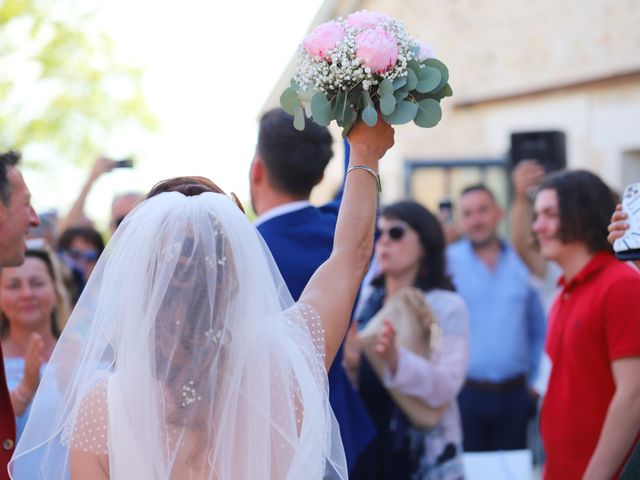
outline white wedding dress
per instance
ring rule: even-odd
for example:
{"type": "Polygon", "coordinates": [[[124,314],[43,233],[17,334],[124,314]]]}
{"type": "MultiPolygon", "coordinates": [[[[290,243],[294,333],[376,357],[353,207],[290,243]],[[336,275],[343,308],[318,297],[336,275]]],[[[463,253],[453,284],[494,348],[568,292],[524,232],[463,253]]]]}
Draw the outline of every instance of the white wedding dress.
{"type": "Polygon", "coordinates": [[[178,193],[164,193],[145,201],[125,219],[99,261],[52,355],[51,365],[42,379],[43,387],[58,389],[61,400],[52,413],[44,398],[37,393],[30,417],[10,465],[17,473],[22,462],[42,457],[40,478],[65,479],[79,457],[108,461],[109,479],[170,480],[253,480],[347,478],[346,463],[337,425],[328,401],[328,386],[324,362],[324,335],[319,316],[309,305],[294,304],[263,240],[234,203],[222,194],[207,193],[188,198],[178,193]],[[78,456],[73,451],[92,454],[78,456]]]}

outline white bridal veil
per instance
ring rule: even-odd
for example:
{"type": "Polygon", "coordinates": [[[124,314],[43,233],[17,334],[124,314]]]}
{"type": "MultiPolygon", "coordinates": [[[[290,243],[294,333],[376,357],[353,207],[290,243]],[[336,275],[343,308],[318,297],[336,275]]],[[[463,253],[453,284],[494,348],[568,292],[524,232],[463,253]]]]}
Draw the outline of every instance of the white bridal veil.
{"type": "Polygon", "coordinates": [[[53,404],[36,394],[27,426],[11,461],[12,478],[22,479],[21,472],[38,470],[38,478],[69,479],[70,462],[78,458],[101,459],[111,479],[223,479],[227,480],[347,478],[346,469],[338,428],[328,402],[328,388],[324,364],[324,340],[320,319],[310,306],[294,304],[268,250],[256,230],[232,201],[222,194],[206,193],[190,197],[175,192],[163,193],[142,203],[120,226],[97,265],[57,345],[39,388],[58,391],[59,400],[53,404]]]}

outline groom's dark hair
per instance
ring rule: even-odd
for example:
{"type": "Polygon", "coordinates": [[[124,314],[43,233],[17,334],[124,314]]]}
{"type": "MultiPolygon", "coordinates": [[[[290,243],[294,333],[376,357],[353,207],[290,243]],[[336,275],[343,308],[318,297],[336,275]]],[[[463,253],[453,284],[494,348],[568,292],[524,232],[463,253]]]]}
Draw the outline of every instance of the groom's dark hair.
{"type": "Polygon", "coordinates": [[[263,160],[272,186],[279,191],[298,197],[308,198],[313,187],[322,179],[324,170],[332,156],[332,138],[327,128],[318,125],[311,121],[305,121],[305,128],[301,131],[295,129],[293,125],[293,117],[280,109],[274,109],[265,113],[260,120],[258,139],[257,152],[263,160]]]}

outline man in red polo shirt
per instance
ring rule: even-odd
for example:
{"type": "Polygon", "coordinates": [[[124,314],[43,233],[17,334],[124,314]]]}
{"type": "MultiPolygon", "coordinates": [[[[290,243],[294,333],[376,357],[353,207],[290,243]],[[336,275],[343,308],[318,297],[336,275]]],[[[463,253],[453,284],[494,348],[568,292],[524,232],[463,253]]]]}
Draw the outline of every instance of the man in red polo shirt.
{"type": "Polygon", "coordinates": [[[553,364],[548,389],[542,409],[541,428],[547,459],[544,478],[548,480],[603,479],[616,478],[626,456],[637,442],[640,428],[640,274],[616,259],[607,240],[607,227],[616,203],[615,195],[597,176],[585,171],[559,172],[546,178],[536,196],[534,209],[536,217],[533,226],[543,256],[560,264],[563,273],[560,283],[562,289],[551,310],[546,348],[553,364]]]}
{"type": "MultiPolygon", "coordinates": [[[[26,234],[30,227],[39,225],[39,220],[30,203],[30,194],[21,174],[16,165],[20,156],[13,152],[0,155],[0,267],[18,266],[23,263],[26,248],[25,241],[26,234]]],[[[15,420],[5,376],[2,353],[0,347],[0,480],[8,479],[7,465],[13,453],[15,445],[15,420]]]]}

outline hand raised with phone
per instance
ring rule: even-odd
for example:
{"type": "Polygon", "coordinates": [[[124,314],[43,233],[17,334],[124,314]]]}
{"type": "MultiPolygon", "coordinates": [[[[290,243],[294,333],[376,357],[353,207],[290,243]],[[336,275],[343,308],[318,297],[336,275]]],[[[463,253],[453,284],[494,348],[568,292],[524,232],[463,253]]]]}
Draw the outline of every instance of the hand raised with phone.
{"type": "Polygon", "coordinates": [[[133,160],[130,158],[119,160],[112,159],[105,156],[99,156],[95,161],[90,174],[90,178],[94,180],[101,176],[102,174],[107,173],[117,168],[133,168],[133,160]]]}

